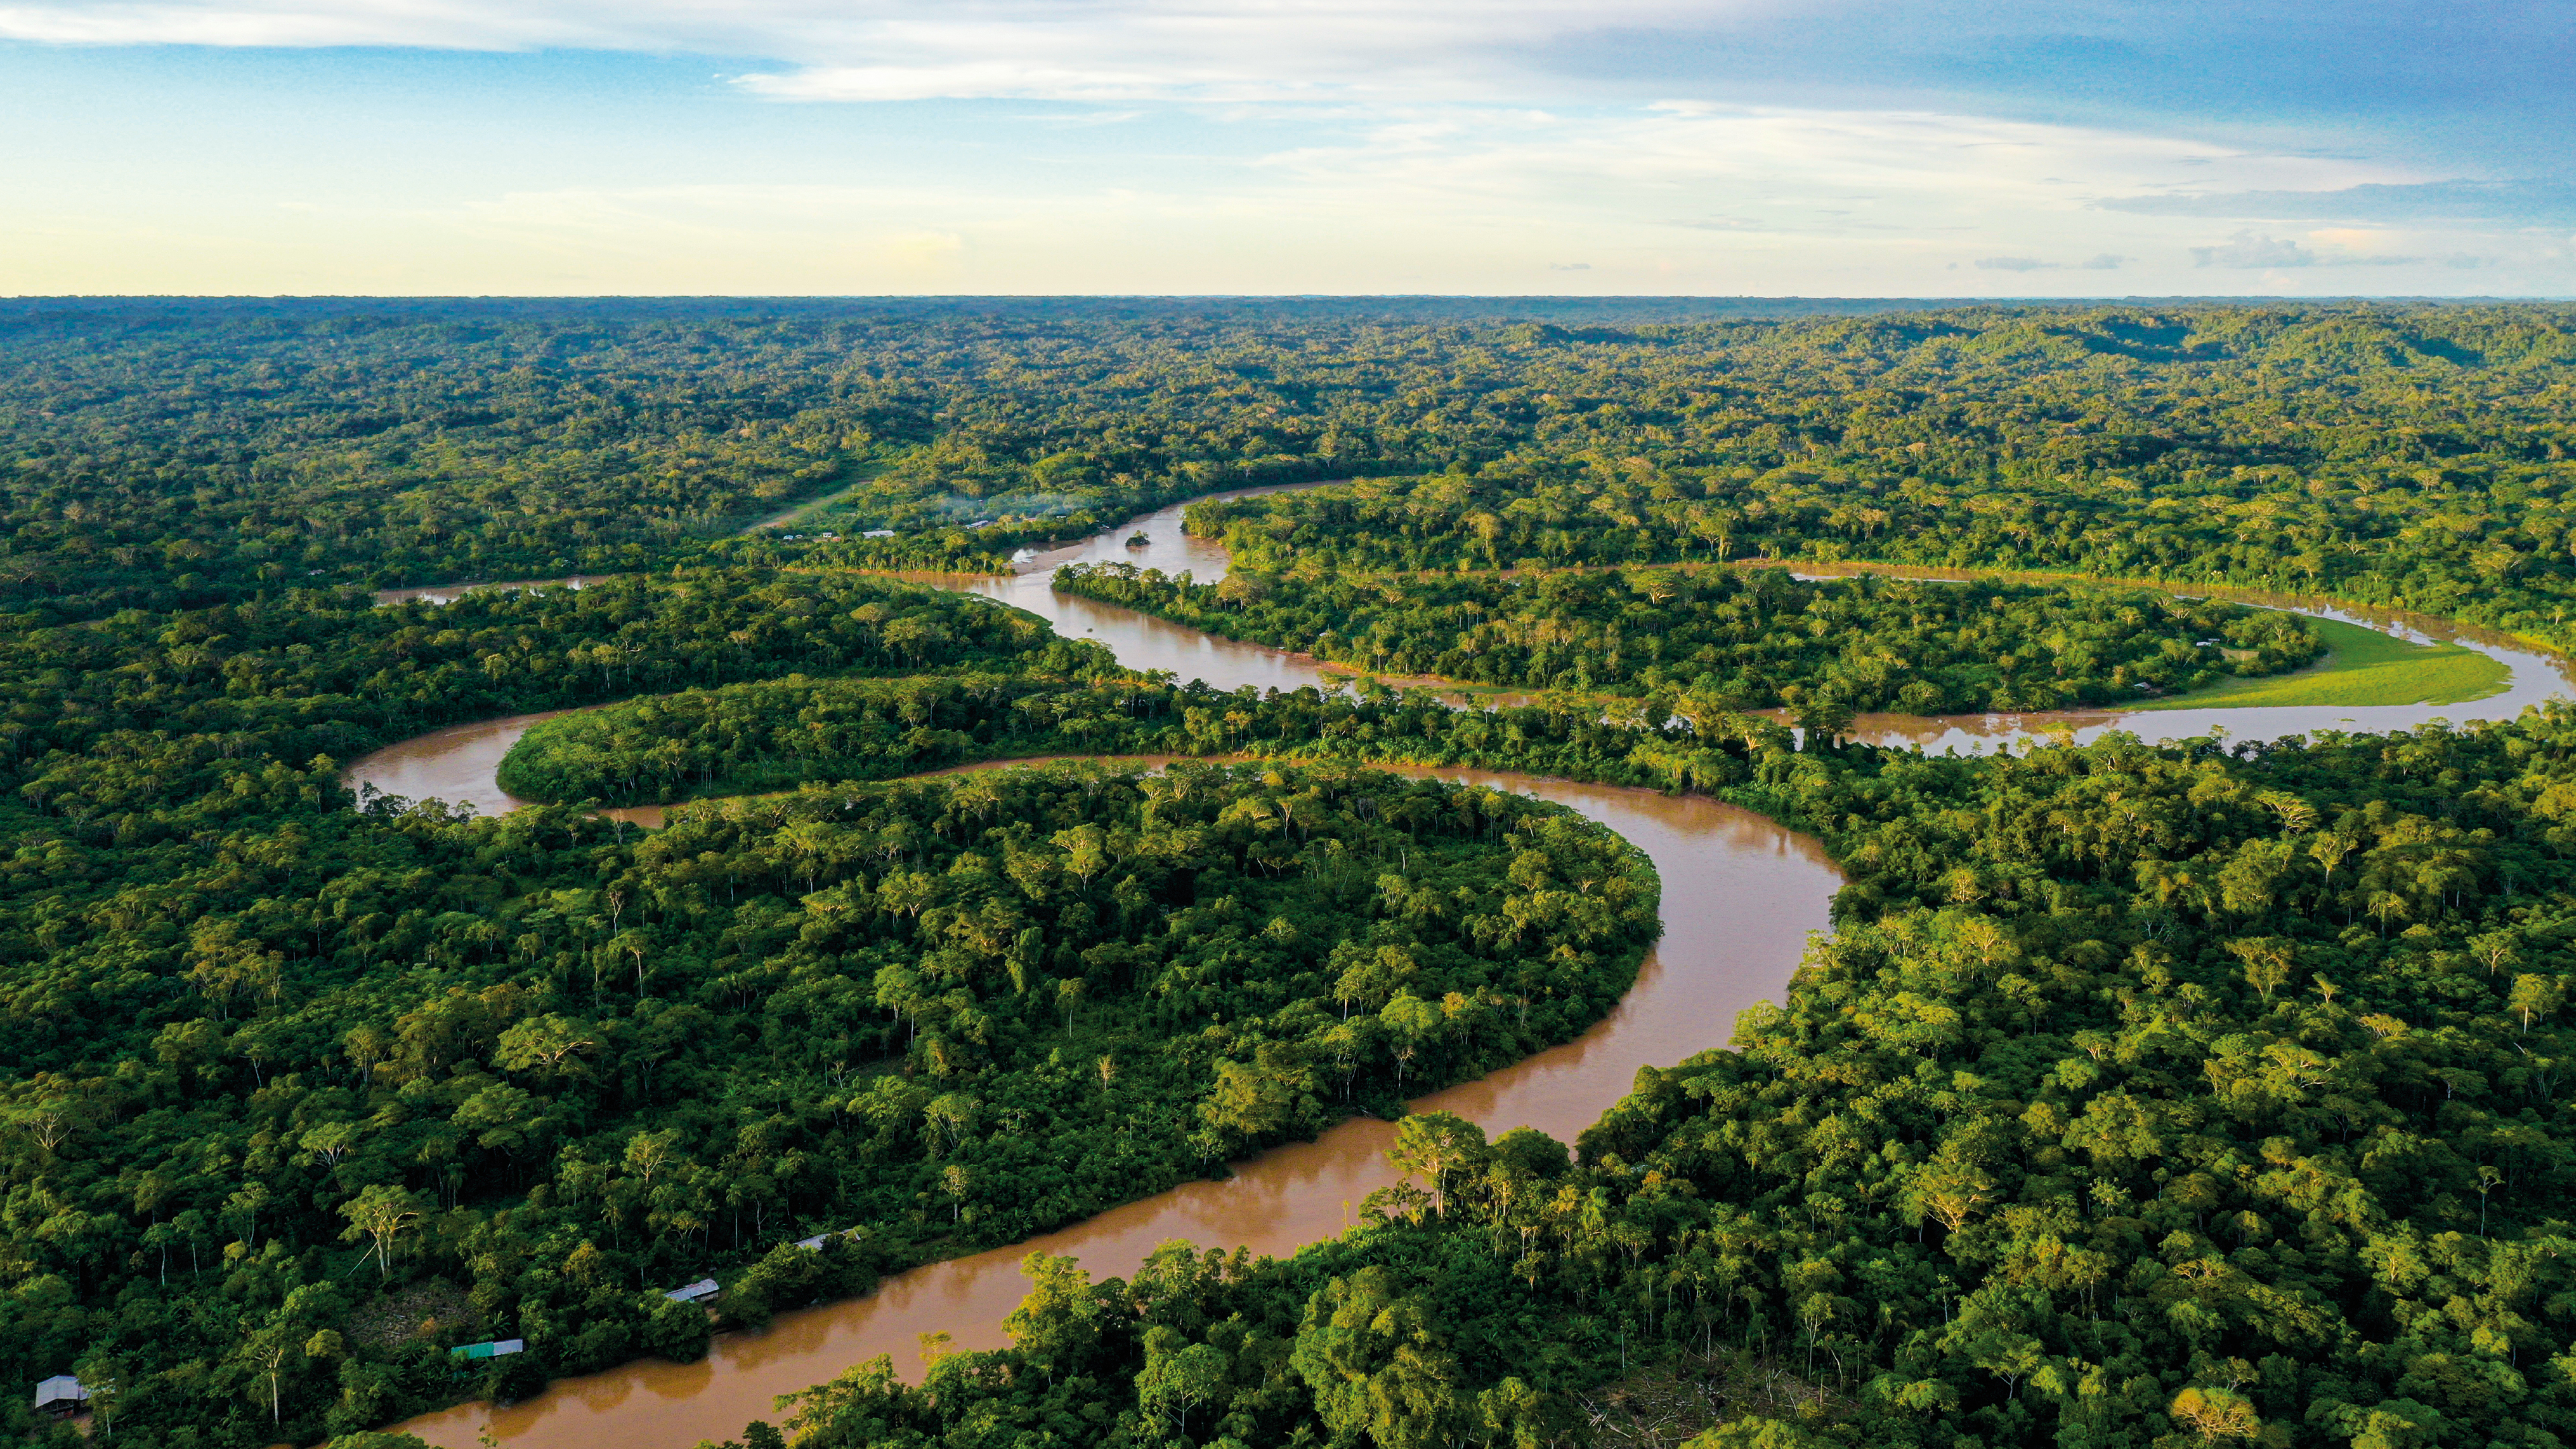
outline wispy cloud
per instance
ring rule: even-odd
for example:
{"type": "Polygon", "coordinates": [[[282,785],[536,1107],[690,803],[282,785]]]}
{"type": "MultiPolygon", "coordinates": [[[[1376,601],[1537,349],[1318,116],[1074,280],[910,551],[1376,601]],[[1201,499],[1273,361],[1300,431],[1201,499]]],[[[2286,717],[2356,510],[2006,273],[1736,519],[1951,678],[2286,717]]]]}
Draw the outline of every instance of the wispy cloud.
{"type": "MultiPolygon", "coordinates": [[[[400,47],[399,66],[520,68],[535,86],[612,51],[619,67],[687,69],[686,103],[712,140],[638,100],[596,146],[521,127],[488,156],[457,159],[454,133],[352,109],[293,121],[308,131],[390,136],[380,195],[401,197],[430,156],[449,186],[435,204],[388,201],[365,224],[332,207],[296,213],[308,269],[401,235],[427,269],[456,256],[534,258],[517,274],[612,288],[756,288],[1456,290],[1523,287],[1537,274],[1568,290],[1759,290],[1891,294],[1968,286],[2000,295],[2148,290],[2350,290],[2363,266],[2405,290],[2437,290],[2448,268],[2493,265],[2478,284],[2576,291],[2576,182],[2567,179],[2564,0],[2492,0],[2428,30],[2419,1],[1990,0],[1973,7],[1886,0],[788,0],[0,0],[0,57],[73,57],[114,45],[233,47],[241,54],[190,72],[321,73],[400,47]],[[357,48],[363,59],[280,55],[291,47],[357,48]],[[420,51],[521,52],[506,60],[420,51]]],[[[18,284],[157,290],[149,277],[96,271],[97,233],[65,229],[65,215],[173,213],[193,154],[229,167],[216,208],[330,196],[349,167],[290,131],[220,149],[134,143],[131,133],[50,165],[54,194],[18,176],[0,226],[0,268],[18,284]]],[[[209,108],[165,101],[179,143],[209,108]]],[[[591,92],[565,85],[541,109],[560,118],[591,92]]],[[[234,257],[288,256],[265,231],[234,257]]],[[[473,273],[436,271],[437,285],[474,290],[473,273]]]]}
{"type": "Polygon", "coordinates": [[[2071,265],[2073,269],[2098,271],[2118,269],[2136,259],[2110,252],[2102,252],[2082,261],[2070,264],[2028,256],[2002,255],[1978,258],[1971,264],[1978,270],[2014,272],[2020,273],[2065,270],[2071,265]]]}
{"type": "Polygon", "coordinates": [[[2411,266],[2426,261],[2422,256],[2334,251],[2320,253],[2293,239],[2281,239],[2241,229],[2223,243],[2190,248],[2196,268],[2271,269],[2328,266],[2411,266]]]}
{"type": "Polygon", "coordinates": [[[1959,108],[2020,115],[2379,118],[2442,111],[2509,117],[2545,156],[2565,133],[2564,80],[2576,50],[2561,0],[2486,0],[2426,26],[2421,0],[2286,0],[2256,8],[2207,0],[1985,0],[1972,8],[1904,0],[1297,0],[672,0],[18,0],[0,4],[0,37],[73,44],[620,50],[743,57],[758,93],[797,100],[877,100],[952,97],[1231,99],[1366,95],[1420,99],[1639,99],[1639,86],[1711,94],[1741,102],[1843,104],[1871,95],[1896,108],[1959,108]]]}
{"type": "Polygon", "coordinates": [[[147,3],[0,3],[0,38],[89,45],[154,44],[242,47],[388,46],[481,50],[549,48],[692,52],[767,60],[738,79],[755,94],[806,101],[881,101],[954,98],[1253,100],[1400,94],[1415,99],[1496,98],[1548,72],[1546,50],[1567,37],[1610,31],[1702,31],[1784,12],[1785,0],[1305,0],[1292,7],[1261,0],[879,0],[862,8],[826,0],[340,0],[151,0],[147,3]]]}
{"type": "Polygon", "coordinates": [[[2541,180],[2506,181],[2454,179],[2419,183],[2369,183],[2317,191],[2271,190],[2184,193],[2110,198],[2095,203],[2100,209],[2142,216],[2233,218],[2285,221],[2453,222],[2515,226],[2563,226],[2576,224],[2576,183],[2541,180]]]}

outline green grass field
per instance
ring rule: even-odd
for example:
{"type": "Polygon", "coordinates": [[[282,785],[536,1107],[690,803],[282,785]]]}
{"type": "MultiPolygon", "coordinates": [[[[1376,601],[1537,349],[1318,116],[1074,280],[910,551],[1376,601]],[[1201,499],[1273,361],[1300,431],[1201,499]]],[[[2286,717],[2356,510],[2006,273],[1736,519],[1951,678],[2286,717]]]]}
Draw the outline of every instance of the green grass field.
{"type": "Polygon", "coordinates": [[[2294,673],[2254,679],[2231,680],[2211,688],[2138,706],[2142,710],[2220,707],[2365,706],[2463,703],[2501,692],[2510,681],[2509,667],[2477,651],[2453,644],[2416,645],[2362,626],[2330,620],[2313,620],[2330,653],[2321,663],[2294,673]]]}

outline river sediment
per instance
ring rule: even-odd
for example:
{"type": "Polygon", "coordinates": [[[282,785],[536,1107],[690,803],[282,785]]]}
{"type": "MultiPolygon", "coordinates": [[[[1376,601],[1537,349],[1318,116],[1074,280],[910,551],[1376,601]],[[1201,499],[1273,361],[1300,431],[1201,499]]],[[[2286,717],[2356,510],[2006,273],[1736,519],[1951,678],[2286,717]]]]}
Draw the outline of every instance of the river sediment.
{"type": "MultiPolygon", "coordinates": [[[[783,1316],[763,1333],[719,1335],[707,1359],[683,1366],[650,1359],[556,1384],[534,1401],[502,1409],[470,1403],[399,1426],[445,1449],[495,1442],[521,1449],[619,1444],[629,1449],[671,1449],[737,1434],[748,1419],[777,1417],[771,1401],[883,1353],[916,1377],[918,1336],[944,1331],[960,1349],[1000,1346],[1002,1320],[1026,1289],[1016,1264],[1031,1249],[1076,1256],[1095,1278],[1129,1274],[1157,1244],[1176,1238],[1279,1256],[1342,1230],[1368,1192],[1393,1180],[1382,1156],[1392,1126],[1363,1118],[1241,1164],[1227,1181],[1189,1183],[1036,1239],[895,1275],[868,1297],[783,1316]]],[[[1663,934],[1627,998],[1578,1040],[1414,1104],[1467,1117],[1494,1133],[1529,1124],[1569,1142],[1627,1090],[1639,1066],[1669,1064],[1726,1041],[1737,1013],[1784,990],[1841,879],[1818,844],[1755,814],[1703,798],[1465,770],[1412,770],[1552,799],[1608,826],[1647,852],[1661,875],[1663,934]]],[[[1350,679],[1299,654],[1221,639],[1115,606],[1054,593],[1052,573],[1065,563],[1118,560],[1216,580],[1227,568],[1222,546],[1183,534],[1179,504],[1027,560],[1015,576],[935,579],[1040,614],[1066,636],[1100,640],[1127,666],[1233,688],[1345,687],[1350,679]]],[[[2092,738],[2116,728],[2163,740],[2225,729],[2239,737],[2511,718],[2528,705],[2568,692],[2569,677],[2555,659],[2466,631],[2451,637],[2506,661],[2514,679],[2502,694],[2464,706],[2178,710],[1952,718],[1863,717],[1855,733],[1873,742],[1975,750],[2033,738],[2092,738]]],[[[412,798],[440,797],[493,814],[521,804],[499,790],[492,774],[518,736],[545,714],[451,727],[356,761],[348,778],[412,798]]],[[[2297,600],[2289,606],[2393,630],[2432,632],[2297,600]]],[[[622,817],[658,823],[658,807],[638,807],[622,817]]]]}

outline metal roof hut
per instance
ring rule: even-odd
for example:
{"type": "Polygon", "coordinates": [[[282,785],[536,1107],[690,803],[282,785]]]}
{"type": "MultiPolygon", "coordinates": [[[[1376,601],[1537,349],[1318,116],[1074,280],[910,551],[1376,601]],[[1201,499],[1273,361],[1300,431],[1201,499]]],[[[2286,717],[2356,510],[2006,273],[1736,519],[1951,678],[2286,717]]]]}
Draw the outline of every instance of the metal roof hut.
{"type": "Polygon", "coordinates": [[[35,1390],[34,1407],[38,1412],[66,1418],[86,1410],[91,1394],[72,1375],[57,1375],[41,1382],[35,1390]]]}

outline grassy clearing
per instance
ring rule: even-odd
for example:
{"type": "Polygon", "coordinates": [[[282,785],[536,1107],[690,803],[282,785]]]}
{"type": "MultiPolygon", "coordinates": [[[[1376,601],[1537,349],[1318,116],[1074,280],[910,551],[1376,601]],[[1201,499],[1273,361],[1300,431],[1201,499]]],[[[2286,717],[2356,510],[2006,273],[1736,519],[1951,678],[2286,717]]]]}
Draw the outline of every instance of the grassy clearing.
{"type": "MultiPolygon", "coordinates": [[[[2228,681],[2208,689],[2165,699],[2115,706],[2123,710],[2147,711],[2201,708],[2444,705],[2464,703],[2501,693],[2510,683],[2511,668],[2489,656],[2457,644],[2416,645],[2367,627],[2333,620],[2311,620],[2330,650],[2322,662],[2289,674],[2228,681]]],[[[1527,687],[1389,677],[1398,687],[1428,687],[1475,703],[1496,704],[1508,697],[1528,699],[1540,693],[1527,687]]],[[[1323,672],[1348,684],[1365,673],[1339,664],[1323,664],[1323,672]]],[[[1606,707],[1621,697],[1594,693],[1606,707]]]]}
{"type": "Polygon", "coordinates": [[[863,485],[875,479],[882,465],[874,462],[854,462],[843,464],[826,482],[822,491],[777,513],[746,525],[741,531],[748,534],[777,529],[801,522],[844,499],[863,485]]]}
{"type": "Polygon", "coordinates": [[[2221,707],[2372,706],[2464,703],[2503,691],[2511,677],[2509,667],[2485,654],[2454,644],[2417,645],[2362,626],[2331,620],[2312,620],[2330,650],[2323,662],[2292,674],[2231,681],[2204,690],[2138,706],[2145,710],[2221,707]]]}

